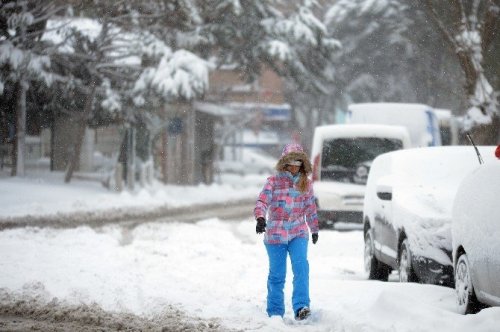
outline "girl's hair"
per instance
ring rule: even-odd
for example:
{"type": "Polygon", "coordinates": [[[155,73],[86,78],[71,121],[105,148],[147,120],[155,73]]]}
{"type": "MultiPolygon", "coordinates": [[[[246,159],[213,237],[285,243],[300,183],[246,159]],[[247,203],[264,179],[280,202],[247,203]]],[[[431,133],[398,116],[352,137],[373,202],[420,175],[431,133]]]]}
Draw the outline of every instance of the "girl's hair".
{"type": "Polygon", "coordinates": [[[308,189],[308,180],[307,175],[305,171],[304,166],[302,165],[299,170],[300,176],[299,180],[297,184],[297,189],[302,193],[306,193],[308,189]]]}

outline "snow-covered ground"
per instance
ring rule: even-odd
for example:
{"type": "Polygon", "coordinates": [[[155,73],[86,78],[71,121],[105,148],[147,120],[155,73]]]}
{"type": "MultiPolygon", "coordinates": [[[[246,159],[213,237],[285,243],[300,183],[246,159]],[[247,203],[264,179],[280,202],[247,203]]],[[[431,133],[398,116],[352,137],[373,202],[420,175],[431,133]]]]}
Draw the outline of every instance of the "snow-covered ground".
{"type": "Polygon", "coordinates": [[[430,285],[389,283],[365,280],[363,269],[363,247],[362,232],[358,230],[349,232],[321,231],[319,244],[310,246],[311,294],[313,315],[309,322],[300,325],[293,320],[290,307],[291,277],[289,272],[285,291],[287,308],[285,319],[269,319],[265,313],[267,258],[261,237],[255,234],[254,222],[250,220],[223,221],[212,219],[193,224],[173,223],[148,223],[128,231],[114,225],[96,229],[85,227],[62,230],[25,228],[0,231],[0,287],[21,297],[32,296],[48,302],[55,298],[69,304],[96,303],[107,311],[131,312],[144,317],[159,315],[170,304],[190,315],[206,319],[216,318],[224,327],[260,331],[486,331],[497,331],[500,324],[500,308],[488,308],[475,315],[463,316],[456,313],[454,289],[430,285]]]}
{"type": "MultiPolygon", "coordinates": [[[[0,232],[0,302],[33,298],[42,303],[56,301],[65,305],[96,304],[109,312],[133,313],[141,317],[150,318],[159,315],[172,305],[190,316],[218,322],[226,328],[259,331],[484,331],[497,331],[500,324],[500,307],[488,308],[475,315],[464,316],[457,314],[454,289],[439,286],[396,283],[394,274],[389,282],[367,281],[363,271],[363,239],[361,231],[322,231],[317,245],[310,245],[311,295],[313,315],[307,323],[294,322],[291,307],[291,268],[288,273],[285,291],[287,310],[284,320],[267,318],[265,310],[267,259],[261,236],[256,235],[254,221],[250,219],[227,221],[208,219],[196,223],[160,222],[145,223],[131,229],[112,224],[97,228],[82,226],[68,229],[30,228],[9,229],[0,232]]],[[[99,185],[76,181],[68,186],[46,176],[0,180],[0,213],[2,217],[77,211],[86,209],[163,204],[177,206],[255,197],[264,179],[260,176],[255,178],[228,177],[225,184],[190,187],[157,186],[132,193],[117,194],[107,191],[99,185]]]]}

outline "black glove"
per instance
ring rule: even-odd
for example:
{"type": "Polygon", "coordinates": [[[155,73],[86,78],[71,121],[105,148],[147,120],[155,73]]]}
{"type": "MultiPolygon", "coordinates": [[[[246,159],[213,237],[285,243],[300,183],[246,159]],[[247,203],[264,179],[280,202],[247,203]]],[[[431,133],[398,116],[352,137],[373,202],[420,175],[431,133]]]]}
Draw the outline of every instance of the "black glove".
{"type": "Polygon", "coordinates": [[[318,233],[312,233],[312,240],[313,244],[316,244],[318,240],[318,233]]]}
{"type": "Polygon", "coordinates": [[[258,218],[257,219],[256,232],[257,234],[265,232],[266,224],[266,222],[264,218],[260,217],[258,218]]]}

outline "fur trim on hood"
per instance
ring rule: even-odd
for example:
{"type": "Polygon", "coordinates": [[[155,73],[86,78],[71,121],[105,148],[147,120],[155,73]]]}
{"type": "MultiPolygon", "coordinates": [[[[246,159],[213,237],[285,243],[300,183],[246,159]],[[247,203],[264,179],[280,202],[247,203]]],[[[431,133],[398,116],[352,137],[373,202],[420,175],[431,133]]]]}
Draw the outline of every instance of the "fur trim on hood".
{"type": "Polygon", "coordinates": [[[290,145],[285,146],[283,153],[276,166],[276,170],[280,172],[285,171],[286,166],[289,162],[297,160],[301,161],[302,163],[301,169],[303,169],[306,175],[312,173],[312,167],[308,157],[303,151],[301,146],[297,144],[293,144],[298,148],[290,150],[290,145]]]}
{"type": "Polygon", "coordinates": [[[304,152],[302,146],[296,143],[286,144],[283,150],[282,155],[276,166],[276,170],[279,172],[282,172],[286,171],[286,165],[293,161],[301,161],[302,163],[299,170],[300,176],[298,181],[295,187],[302,193],[306,193],[309,187],[308,174],[312,173],[312,167],[308,157],[304,152]]]}

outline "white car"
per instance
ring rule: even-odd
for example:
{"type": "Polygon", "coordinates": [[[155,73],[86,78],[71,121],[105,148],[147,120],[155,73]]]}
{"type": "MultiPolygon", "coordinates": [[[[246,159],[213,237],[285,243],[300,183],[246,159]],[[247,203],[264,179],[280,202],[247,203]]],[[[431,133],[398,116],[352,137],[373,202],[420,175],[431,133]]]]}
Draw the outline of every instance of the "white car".
{"type": "MultiPolygon", "coordinates": [[[[365,269],[370,279],[387,280],[391,270],[398,270],[400,282],[417,282],[453,286],[454,281],[453,274],[451,226],[453,201],[459,185],[469,172],[476,168],[479,164],[474,148],[470,146],[444,146],[411,149],[392,152],[381,155],[374,160],[368,179],[364,205],[365,269]]],[[[493,146],[478,147],[486,163],[495,161],[492,154],[493,146]]]]}
{"type": "Polygon", "coordinates": [[[313,188],[317,203],[320,228],[333,228],[336,223],[344,222],[349,223],[362,223],[362,215],[365,186],[372,160],[381,153],[410,147],[410,140],[408,131],[404,128],[399,126],[347,124],[319,126],[315,128],[312,150],[313,174],[313,188]]]}
{"type": "Polygon", "coordinates": [[[463,314],[477,312],[481,307],[480,303],[500,307],[500,159],[495,162],[484,164],[472,171],[461,183],[454,201],[452,216],[453,260],[455,275],[455,286],[459,312],[463,314]]]}

